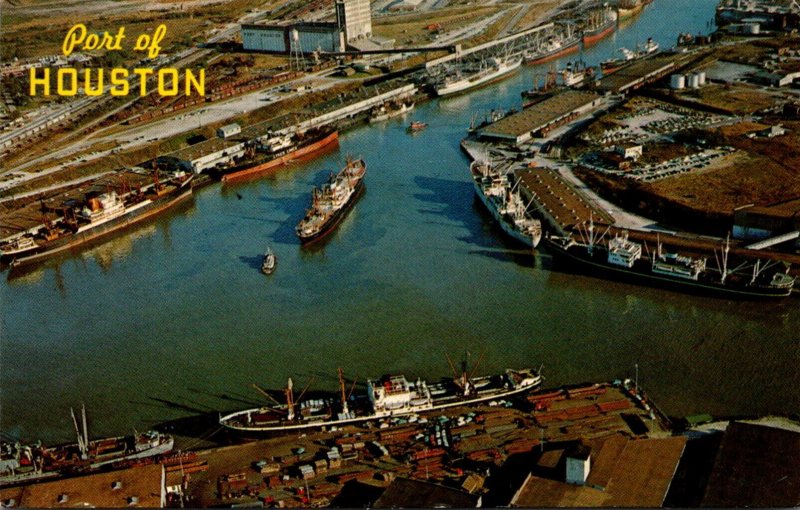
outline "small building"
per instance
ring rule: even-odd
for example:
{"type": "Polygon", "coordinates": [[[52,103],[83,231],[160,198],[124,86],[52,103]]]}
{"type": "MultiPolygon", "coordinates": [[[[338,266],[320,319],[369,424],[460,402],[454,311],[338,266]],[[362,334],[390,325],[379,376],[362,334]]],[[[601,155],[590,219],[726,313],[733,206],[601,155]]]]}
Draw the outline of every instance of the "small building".
{"type": "Polygon", "coordinates": [[[583,485],[588,478],[591,466],[591,448],[583,444],[576,444],[565,451],[566,463],[566,482],[572,484],[583,485]]]}
{"type": "Polygon", "coordinates": [[[615,146],[615,152],[621,156],[626,159],[630,159],[635,161],[643,155],[643,146],[640,144],[621,144],[615,146]]]}
{"type": "Polygon", "coordinates": [[[233,136],[237,135],[241,133],[241,125],[234,123],[220,127],[217,131],[217,135],[219,138],[226,139],[233,136]]]}
{"type": "Polygon", "coordinates": [[[778,71],[774,72],[764,71],[759,71],[753,75],[753,81],[759,84],[775,87],[782,87],[790,85],[796,80],[800,78],[800,71],[786,73],[778,71]]]}
{"type": "Polygon", "coordinates": [[[785,135],[787,130],[781,125],[773,125],[766,129],[759,132],[758,135],[764,137],[768,138],[772,138],[785,135]]]}

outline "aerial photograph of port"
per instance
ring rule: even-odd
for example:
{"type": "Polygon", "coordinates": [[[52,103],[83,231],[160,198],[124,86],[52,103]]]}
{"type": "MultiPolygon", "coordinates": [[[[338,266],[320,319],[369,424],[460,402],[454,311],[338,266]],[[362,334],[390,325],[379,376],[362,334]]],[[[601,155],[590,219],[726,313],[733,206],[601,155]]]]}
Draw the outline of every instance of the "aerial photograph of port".
{"type": "Polygon", "coordinates": [[[0,508],[377,508],[800,507],[800,0],[0,0],[0,508]]]}

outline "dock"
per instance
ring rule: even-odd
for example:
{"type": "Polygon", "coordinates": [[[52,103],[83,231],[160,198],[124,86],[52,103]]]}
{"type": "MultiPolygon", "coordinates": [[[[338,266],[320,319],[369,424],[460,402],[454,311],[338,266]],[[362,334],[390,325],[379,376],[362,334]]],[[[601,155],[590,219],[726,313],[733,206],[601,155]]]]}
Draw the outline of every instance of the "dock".
{"type": "Polygon", "coordinates": [[[209,469],[191,475],[186,491],[192,506],[226,506],[262,502],[282,507],[339,505],[350,506],[344,497],[351,486],[379,495],[398,477],[457,487],[466,492],[482,492],[486,468],[501,468],[509,457],[517,455],[538,455],[551,449],[550,444],[623,434],[628,437],[664,437],[670,434],[668,421],[657,413],[647,400],[636,398],[634,388],[605,383],[599,383],[536,392],[517,398],[514,403],[506,401],[421,414],[417,420],[402,417],[362,426],[345,427],[340,430],[279,437],[240,445],[210,449],[198,453],[209,469]]]}
{"type": "Polygon", "coordinates": [[[552,168],[545,167],[539,168],[517,170],[515,174],[520,180],[520,190],[526,202],[533,201],[536,207],[536,212],[540,214],[547,223],[551,230],[556,232],[560,235],[567,235],[576,229],[577,225],[584,223],[591,217],[596,224],[603,225],[612,225],[614,220],[609,214],[594,205],[578,190],[571,185],[552,168]]]}

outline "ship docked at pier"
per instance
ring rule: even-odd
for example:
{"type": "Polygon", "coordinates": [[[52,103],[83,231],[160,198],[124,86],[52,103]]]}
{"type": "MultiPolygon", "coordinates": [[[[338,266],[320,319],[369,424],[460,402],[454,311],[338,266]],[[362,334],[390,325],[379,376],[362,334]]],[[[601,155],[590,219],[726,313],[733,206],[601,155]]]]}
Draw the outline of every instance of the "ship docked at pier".
{"type": "Polygon", "coordinates": [[[91,192],[86,194],[82,200],[68,200],[56,206],[43,207],[44,223],[33,232],[27,232],[7,240],[0,245],[0,255],[14,267],[34,262],[79,246],[148,218],[190,197],[192,193],[192,175],[182,171],[172,172],[165,180],[159,169],[153,169],[153,183],[147,186],[124,190],[109,189],[104,192],[91,192]],[[46,214],[53,211],[59,216],[54,219],[50,218],[46,214]]]}
{"type": "Polygon", "coordinates": [[[610,34],[615,30],[617,23],[617,13],[612,9],[606,7],[592,11],[583,30],[582,42],[585,46],[594,44],[610,34]]]}
{"type": "Polygon", "coordinates": [[[77,436],[77,443],[48,447],[41,444],[29,445],[4,442],[0,443],[0,487],[29,483],[71,475],[87,473],[119,462],[136,460],[168,454],[174,449],[174,439],[170,436],[154,431],[136,432],[132,435],[94,440],[89,439],[85,407],[81,414],[82,429],[75,414],[71,409],[71,413],[77,436]]]}
{"type": "Polygon", "coordinates": [[[473,161],[470,166],[475,191],[477,196],[505,233],[513,239],[531,248],[536,248],[542,237],[542,225],[540,220],[532,217],[528,210],[534,199],[525,204],[520,194],[519,187],[521,179],[515,179],[514,172],[503,172],[493,168],[490,164],[478,161],[473,161]]]}
{"type": "Polygon", "coordinates": [[[619,52],[621,53],[621,57],[612,58],[600,62],[600,67],[604,75],[610,74],[629,64],[642,59],[656,52],[659,48],[659,44],[652,40],[652,38],[648,38],[645,44],[641,47],[637,45],[636,51],[632,51],[626,48],[619,48],[619,52]]]}
{"type": "Polygon", "coordinates": [[[644,245],[629,239],[627,232],[618,232],[608,239],[604,239],[609,230],[598,236],[590,219],[588,227],[579,230],[581,241],[575,240],[572,236],[547,238],[547,246],[556,256],[577,264],[593,273],[599,271],[612,277],[637,281],[678,290],[713,294],[730,298],[754,299],[787,297],[791,294],[796,280],[788,274],[789,266],[781,262],[757,261],[751,263],[743,262],[732,269],[729,264],[729,241],[725,243],[719,254],[714,253],[719,267],[710,266],[706,258],[700,258],[674,253],[664,252],[659,241],[652,254],[644,245]]]}
{"type": "Polygon", "coordinates": [[[326,149],[335,147],[338,143],[338,131],[331,128],[313,128],[306,131],[286,134],[270,134],[258,140],[249,146],[244,160],[232,166],[214,170],[223,182],[228,182],[268,174],[281,168],[300,158],[310,158],[326,149]]]}
{"type": "Polygon", "coordinates": [[[523,54],[523,62],[527,65],[537,65],[554,60],[566,55],[574,53],[579,51],[582,38],[581,33],[570,24],[565,24],[563,33],[555,34],[546,38],[531,50],[527,51],[523,54]]]}
{"type": "Polygon", "coordinates": [[[438,96],[445,96],[460,93],[501,79],[511,74],[520,67],[522,60],[518,58],[504,58],[495,57],[483,60],[476,64],[462,64],[444,75],[434,85],[434,90],[438,96]]]}
{"type": "MultiPolygon", "coordinates": [[[[508,369],[501,375],[481,377],[472,377],[479,363],[480,358],[471,371],[467,370],[466,362],[462,362],[460,375],[454,371],[453,376],[431,384],[421,380],[410,381],[403,375],[386,375],[376,380],[367,380],[366,395],[354,396],[355,380],[348,391],[340,368],[339,372],[340,398],[302,400],[308,385],[296,400],[293,394],[293,384],[290,378],[284,392],[286,403],[240,411],[220,417],[220,424],[227,429],[243,434],[262,435],[276,434],[325,427],[334,427],[389,418],[436,411],[455,406],[474,404],[506,398],[538,388],[543,379],[539,371],[531,369],[514,370],[508,369]]],[[[272,399],[271,395],[255,386],[266,396],[272,399]]]]}
{"type": "Polygon", "coordinates": [[[307,244],[323,238],[335,228],[351,208],[363,192],[364,188],[363,180],[366,172],[366,164],[362,159],[354,160],[348,159],[344,168],[335,176],[331,175],[330,181],[319,189],[315,187],[312,191],[312,205],[296,228],[296,232],[302,243],[307,244]]]}

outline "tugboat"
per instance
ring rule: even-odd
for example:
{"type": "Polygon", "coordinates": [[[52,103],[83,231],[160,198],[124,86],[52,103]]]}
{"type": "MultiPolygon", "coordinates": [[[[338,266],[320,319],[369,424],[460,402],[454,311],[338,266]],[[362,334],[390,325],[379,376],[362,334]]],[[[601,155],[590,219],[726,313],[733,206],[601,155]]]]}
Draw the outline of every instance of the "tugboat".
{"type": "Polygon", "coordinates": [[[302,243],[306,244],[323,238],[333,230],[352,207],[363,191],[364,187],[363,179],[366,171],[366,163],[362,160],[348,160],[346,165],[335,177],[331,175],[330,182],[326,184],[319,190],[315,187],[312,191],[312,205],[296,228],[296,232],[302,243]]]}
{"type": "Polygon", "coordinates": [[[411,122],[411,123],[407,129],[410,133],[415,133],[423,130],[428,127],[428,124],[423,122],[417,121],[416,121],[411,122]]]}
{"type": "Polygon", "coordinates": [[[277,258],[270,248],[267,248],[263,260],[261,268],[262,273],[266,275],[271,275],[275,270],[277,262],[277,258]]]}

